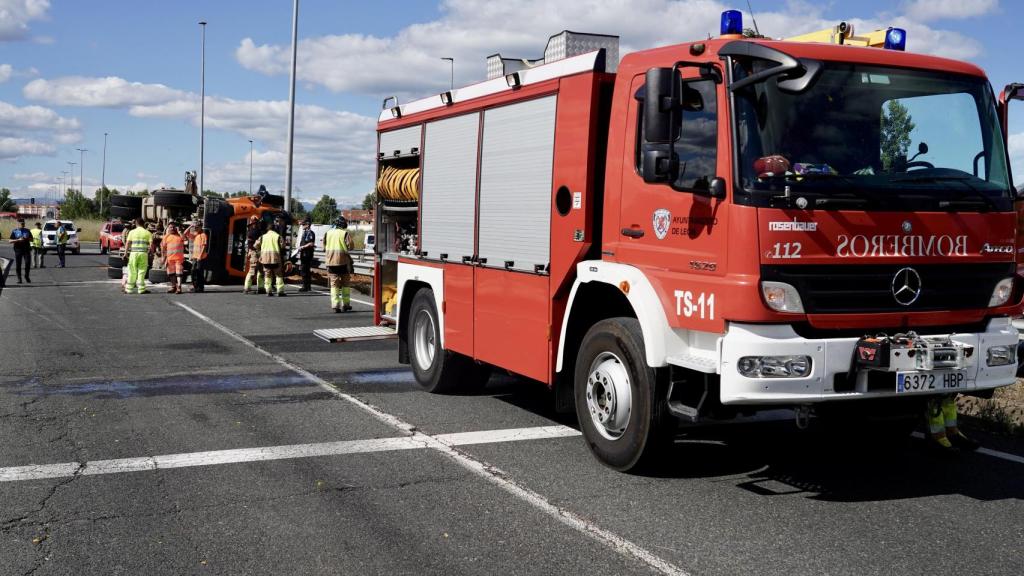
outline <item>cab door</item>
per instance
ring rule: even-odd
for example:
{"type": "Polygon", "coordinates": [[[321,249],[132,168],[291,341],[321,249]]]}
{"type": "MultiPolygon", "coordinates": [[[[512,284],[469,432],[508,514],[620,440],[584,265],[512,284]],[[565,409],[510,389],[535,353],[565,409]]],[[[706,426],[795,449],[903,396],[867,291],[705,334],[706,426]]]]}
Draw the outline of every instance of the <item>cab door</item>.
{"type": "Polygon", "coordinates": [[[717,332],[725,330],[720,313],[726,258],[728,222],[725,198],[712,198],[712,187],[720,186],[724,192],[724,182],[715,180],[725,175],[728,169],[727,124],[719,114],[725,91],[719,79],[699,76],[696,68],[683,68],[682,73],[678,134],[670,147],[679,161],[671,182],[647,183],[642,176],[642,156],[645,152],[644,138],[645,134],[643,106],[646,96],[645,75],[638,75],[633,79],[627,117],[626,140],[623,150],[619,229],[605,232],[619,236],[615,259],[643,269],[661,298],[671,325],[717,332]]]}

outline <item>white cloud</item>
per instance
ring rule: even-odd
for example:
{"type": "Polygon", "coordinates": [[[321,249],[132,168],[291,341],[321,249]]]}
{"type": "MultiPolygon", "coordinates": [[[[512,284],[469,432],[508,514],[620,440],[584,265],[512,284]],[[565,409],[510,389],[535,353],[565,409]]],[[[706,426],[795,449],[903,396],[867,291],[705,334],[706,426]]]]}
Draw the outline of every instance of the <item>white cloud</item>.
{"type": "Polygon", "coordinates": [[[13,70],[12,66],[9,64],[0,64],[0,83],[3,83],[10,79],[11,75],[12,77],[13,70]]]}
{"type": "Polygon", "coordinates": [[[35,181],[47,179],[51,176],[43,172],[34,172],[32,173],[17,173],[13,175],[13,180],[26,181],[24,180],[35,181]]]}
{"type": "Polygon", "coordinates": [[[7,137],[0,137],[0,159],[11,159],[23,156],[40,155],[49,155],[54,153],[56,149],[52,144],[38,140],[25,138],[7,137]]]}
{"type": "Polygon", "coordinates": [[[29,35],[29,23],[34,20],[39,20],[45,18],[50,4],[49,0],[0,0],[0,41],[10,41],[27,39],[29,35]]]}
{"type": "MultiPolygon", "coordinates": [[[[348,91],[374,95],[422,96],[444,90],[449,82],[449,64],[439,58],[455,57],[456,85],[464,85],[485,77],[485,56],[497,52],[507,57],[540,58],[549,35],[565,29],[620,35],[620,54],[647,48],[717,35],[721,12],[733,6],[718,0],[585,0],[569,3],[553,3],[546,0],[525,0],[515,3],[486,0],[449,0],[443,3],[438,20],[410,25],[391,37],[350,34],[321,36],[299,40],[298,79],[305,84],[319,85],[336,92],[348,91]]],[[[877,17],[854,19],[859,30],[867,31],[897,25],[907,29],[911,51],[970,59],[981,52],[981,44],[961,34],[932,28],[912,17],[899,17],[882,21],[877,17]]],[[[826,18],[826,7],[792,0],[781,10],[756,13],[760,31],[770,37],[785,37],[833,26],[839,18],[826,18]]],[[[290,67],[290,45],[260,44],[252,38],[244,38],[236,49],[236,59],[243,67],[267,75],[287,75],[290,67]]],[[[751,27],[749,15],[744,21],[751,27]]]]}
{"type": "Polygon", "coordinates": [[[999,6],[998,0],[912,0],[906,4],[904,9],[907,16],[915,21],[930,21],[944,19],[962,19],[986,15],[996,11],[999,6]]]}
{"type": "Polygon", "coordinates": [[[160,84],[146,84],[138,82],[130,82],[119,77],[90,77],[70,76],[52,80],[38,79],[29,82],[23,89],[24,97],[58,106],[119,107],[138,105],[155,105],[182,98],[185,93],[160,84]]]}

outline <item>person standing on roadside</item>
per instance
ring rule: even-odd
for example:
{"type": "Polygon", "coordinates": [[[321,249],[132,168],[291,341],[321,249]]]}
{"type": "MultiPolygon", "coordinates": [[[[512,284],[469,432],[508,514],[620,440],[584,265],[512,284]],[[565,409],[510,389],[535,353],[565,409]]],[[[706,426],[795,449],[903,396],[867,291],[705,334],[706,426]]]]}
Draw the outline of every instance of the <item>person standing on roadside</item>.
{"type": "Polygon", "coordinates": [[[201,293],[205,291],[205,278],[207,257],[209,253],[208,236],[199,221],[194,221],[190,227],[188,235],[192,237],[192,248],[190,256],[192,264],[191,275],[192,273],[192,287],[189,292],[196,293],[201,293]]]}
{"type": "Polygon", "coordinates": [[[173,293],[182,294],[181,281],[183,273],[184,257],[184,241],[178,231],[176,224],[172,222],[168,225],[166,233],[161,241],[160,254],[164,260],[166,273],[167,273],[170,286],[168,293],[173,293]]]}
{"type": "Polygon", "coordinates": [[[325,234],[324,245],[330,292],[330,301],[331,307],[335,313],[351,311],[349,281],[352,270],[352,260],[349,253],[354,247],[353,241],[347,230],[347,220],[343,217],[338,217],[335,222],[334,227],[325,234]]]}
{"type": "Polygon", "coordinates": [[[130,294],[137,288],[138,295],[148,293],[145,282],[149,263],[149,256],[152,249],[152,234],[146,228],[143,220],[139,218],[135,220],[136,227],[127,235],[126,246],[126,256],[128,260],[128,278],[125,285],[125,293],[130,294]]]}
{"type": "Polygon", "coordinates": [[[33,264],[34,268],[41,268],[45,267],[43,261],[44,254],[42,250],[42,230],[41,223],[37,221],[34,227],[30,231],[32,235],[32,242],[33,264]]]}
{"type": "Polygon", "coordinates": [[[58,227],[56,232],[57,252],[59,263],[58,268],[65,268],[65,263],[66,247],[69,237],[68,233],[63,222],[58,222],[58,227]]]}
{"type": "Polygon", "coordinates": [[[307,292],[311,291],[311,269],[315,246],[316,237],[315,233],[311,230],[311,219],[307,216],[302,223],[301,234],[299,244],[299,255],[302,283],[302,288],[298,291],[303,292],[307,292]]]}
{"type": "Polygon", "coordinates": [[[263,291],[261,286],[262,266],[260,263],[260,254],[256,244],[263,233],[263,224],[258,216],[252,215],[249,219],[247,229],[246,252],[247,271],[244,283],[243,294],[247,294],[255,281],[254,294],[258,294],[263,291]]]}
{"type": "Polygon", "coordinates": [[[274,226],[269,228],[256,243],[260,253],[260,261],[266,278],[265,287],[268,296],[274,296],[276,287],[277,297],[285,296],[285,286],[283,274],[283,262],[281,250],[282,242],[282,237],[277,231],[277,220],[274,226]]]}
{"type": "Polygon", "coordinates": [[[26,228],[24,219],[18,218],[19,227],[14,229],[11,233],[9,242],[13,245],[18,283],[21,284],[23,275],[23,263],[24,265],[24,281],[31,284],[30,275],[31,263],[32,235],[30,231],[26,228]]]}

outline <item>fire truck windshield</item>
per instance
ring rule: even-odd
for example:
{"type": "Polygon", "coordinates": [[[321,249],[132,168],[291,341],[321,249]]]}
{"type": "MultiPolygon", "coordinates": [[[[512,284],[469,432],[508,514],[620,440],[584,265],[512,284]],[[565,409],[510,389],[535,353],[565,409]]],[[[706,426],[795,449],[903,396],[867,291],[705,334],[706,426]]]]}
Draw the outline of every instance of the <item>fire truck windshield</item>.
{"type": "MultiPolygon", "coordinates": [[[[1005,149],[991,88],[985,79],[925,71],[828,62],[815,82],[802,93],[781,91],[776,77],[738,90],[734,95],[740,186],[752,204],[777,205],[801,196],[815,208],[857,206],[866,209],[955,210],[1012,210],[1012,196],[1005,149]]],[[[768,62],[736,63],[733,77],[741,78],[761,70],[768,62]]]]}

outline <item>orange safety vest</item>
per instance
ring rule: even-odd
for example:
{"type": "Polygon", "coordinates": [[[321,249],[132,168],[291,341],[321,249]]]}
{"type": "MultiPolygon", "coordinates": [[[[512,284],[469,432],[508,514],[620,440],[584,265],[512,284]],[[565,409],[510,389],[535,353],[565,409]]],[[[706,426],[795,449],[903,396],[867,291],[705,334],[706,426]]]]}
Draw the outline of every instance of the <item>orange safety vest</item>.
{"type": "Polygon", "coordinates": [[[204,260],[208,257],[207,250],[207,235],[203,232],[196,235],[193,239],[193,258],[197,260],[204,260]]]}
{"type": "Polygon", "coordinates": [[[184,244],[182,236],[176,235],[168,235],[163,238],[162,245],[162,251],[167,262],[184,262],[184,244]]]}

